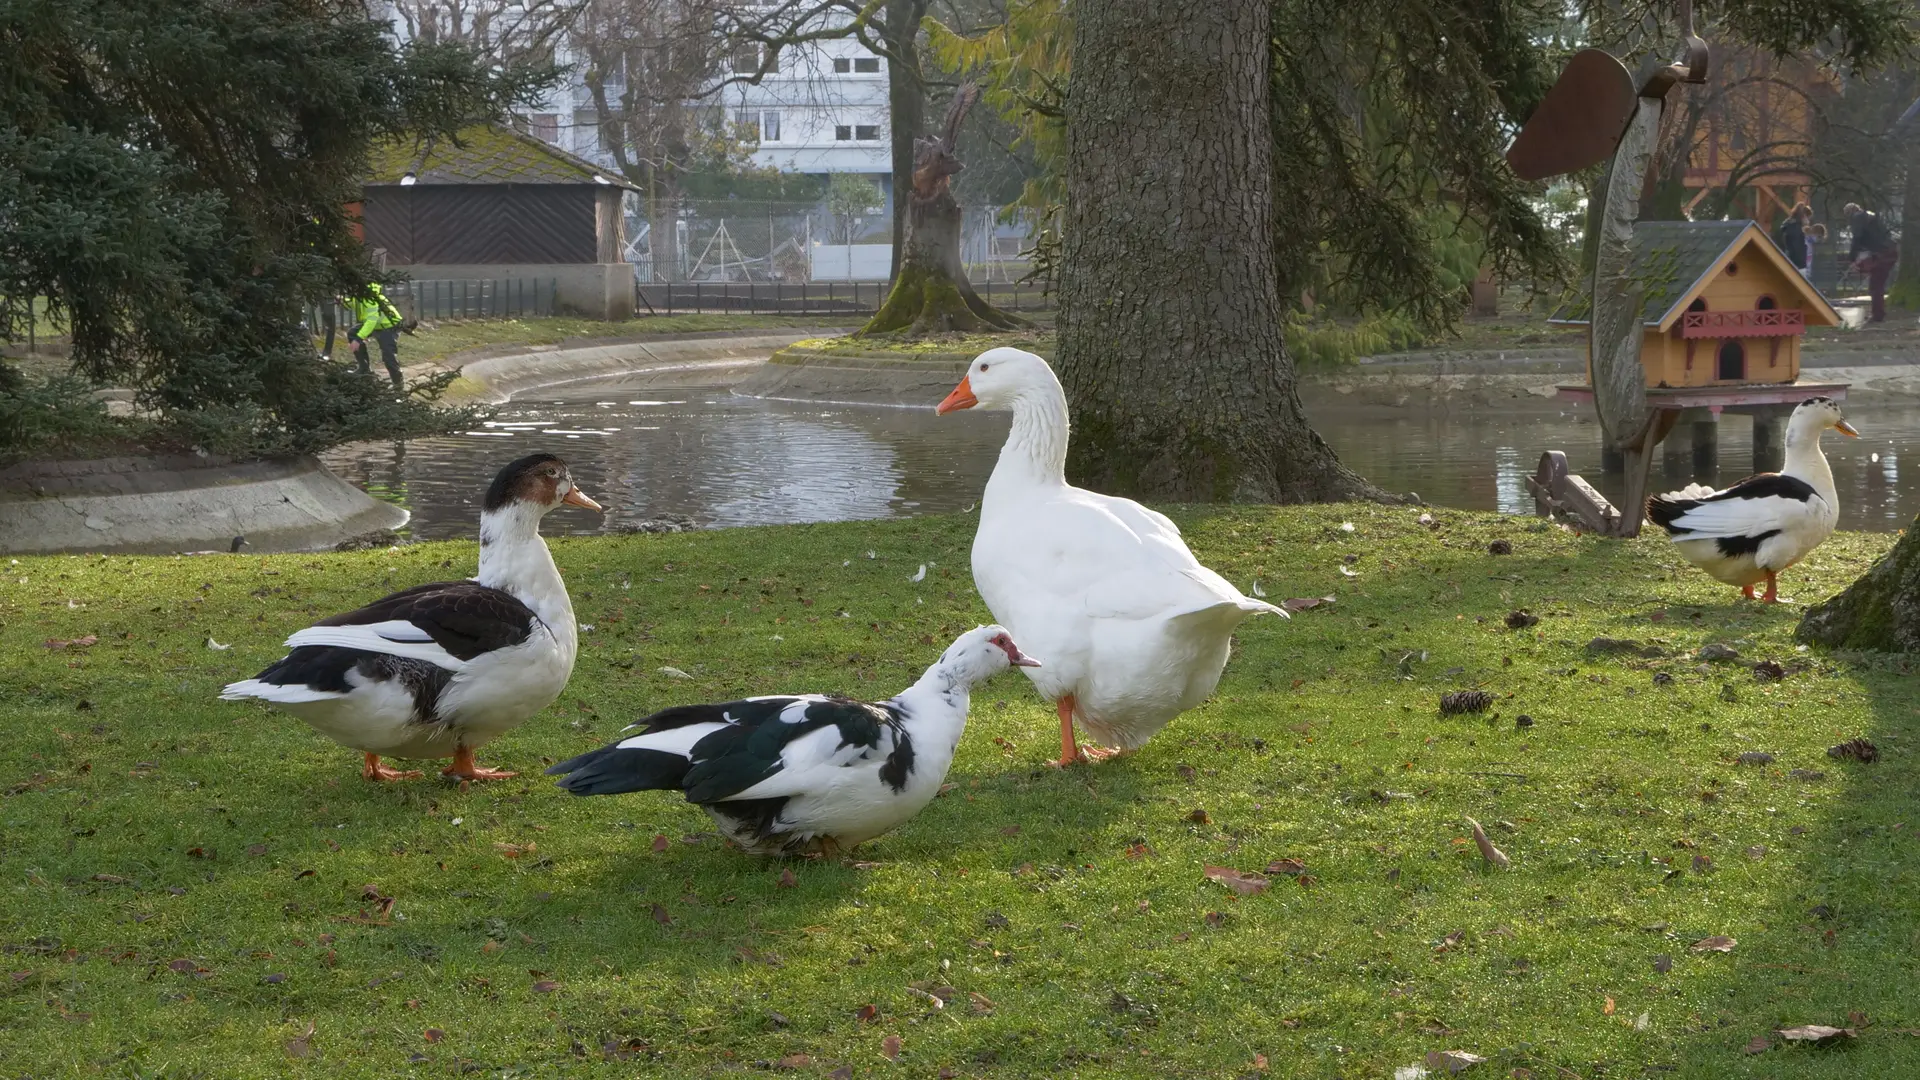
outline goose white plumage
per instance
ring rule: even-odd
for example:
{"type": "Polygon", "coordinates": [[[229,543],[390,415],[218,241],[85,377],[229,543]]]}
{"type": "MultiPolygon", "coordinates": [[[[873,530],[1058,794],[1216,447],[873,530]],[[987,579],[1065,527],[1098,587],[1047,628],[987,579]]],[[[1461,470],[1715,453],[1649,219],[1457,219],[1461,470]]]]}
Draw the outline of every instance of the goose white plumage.
{"type": "Polygon", "coordinates": [[[605,795],[647,790],[676,790],[705,809],[731,840],[754,854],[785,854],[845,850],[895,828],[919,812],[939,791],[967,721],[970,687],[1012,665],[1035,667],[1038,662],[1022,654],[1004,628],[986,625],[963,634],[913,686],[890,700],[873,703],[823,695],[763,696],[725,703],[689,705],[666,709],[632,725],[639,733],[550,767],[547,773],[564,776],[559,785],[577,795],[605,795]]]}
{"type": "Polygon", "coordinates": [[[1745,597],[1754,598],[1754,585],[1765,581],[1764,602],[1778,602],[1777,575],[1802,559],[1835,531],[1839,511],[1834,480],[1819,441],[1829,427],[1854,438],[1859,432],[1845,419],[1838,404],[1828,398],[1813,398],[1796,407],[1787,424],[1785,463],[1780,473],[1759,473],[1720,491],[1698,484],[1647,500],[1647,517],[1668,532],[1684,557],[1719,581],[1742,587],[1745,597]]]}
{"type": "Polygon", "coordinates": [[[1046,660],[1046,667],[1027,672],[1038,690],[1055,704],[1061,727],[1061,765],[1138,748],[1178,714],[1199,704],[1214,690],[1228,659],[1233,631],[1248,617],[1266,612],[1287,617],[1285,610],[1244,595],[1194,557],[1172,520],[1139,504],[1070,486],[1064,476],[1070,421],[1062,386],[1042,357],[1004,346],[979,354],[958,386],[936,409],[941,413],[974,407],[1012,410],[1012,428],[983,495],[971,562],[977,589],[997,620],[1046,660]],[[1074,738],[1076,719],[1091,737],[1115,749],[1081,750],[1074,738]]]}
{"type": "Polygon", "coordinates": [[[501,779],[517,773],[478,767],[473,751],[547,707],[567,685],[577,652],[577,625],[565,586],[538,529],[543,515],[565,504],[600,512],[601,506],[574,486],[564,461],[538,453],[515,461],[500,471],[486,494],[481,522],[478,574],[470,580],[419,585],[293,634],[285,643],[293,651],[254,678],[229,684],[220,695],[225,700],[262,699],[300,718],[323,734],[364,754],[363,776],[382,781],[421,776],[420,772],[388,768],[379,758],[454,759],[443,775],[465,780],[501,779]]]}

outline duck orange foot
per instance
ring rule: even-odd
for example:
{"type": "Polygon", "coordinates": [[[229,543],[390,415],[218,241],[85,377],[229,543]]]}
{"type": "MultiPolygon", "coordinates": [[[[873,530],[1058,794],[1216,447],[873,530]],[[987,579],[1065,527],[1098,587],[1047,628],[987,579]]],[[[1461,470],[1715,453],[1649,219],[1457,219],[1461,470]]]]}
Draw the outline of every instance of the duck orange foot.
{"type": "Polygon", "coordinates": [[[371,753],[364,753],[363,778],[371,781],[390,782],[405,779],[420,778],[424,774],[417,770],[398,770],[382,764],[378,755],[371,753]]]}
{"type": "Polygon", "coordinates": [[[475,762],[473,752],[470,748],[462,746],[457,749],[451,765],[442,771],[442,775],[463,781],[508,779],[519,775],[516,771],[491,769],[478,766],[475,762]]]}

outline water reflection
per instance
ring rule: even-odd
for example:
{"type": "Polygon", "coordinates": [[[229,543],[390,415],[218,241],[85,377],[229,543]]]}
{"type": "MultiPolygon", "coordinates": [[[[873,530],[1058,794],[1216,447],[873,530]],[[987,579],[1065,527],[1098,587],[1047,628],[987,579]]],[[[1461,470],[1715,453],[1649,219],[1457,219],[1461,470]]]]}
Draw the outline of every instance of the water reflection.
{"type": "MultiPolygon", "coordinates": [[[[618,527],[669,514],[690,516],[704,525],[728,526],[892,517],[957,510],[976,502],[1006,433],[1006,414],[968,413],[942,417],[920,410],[759,401],[712,388],[670,388],[620,377],[558,387],[510,404],[487,426],[455,436],[415,441],[400,449],[385,443],[358,444],[328,453],[326,464],[342,477],[413,511],[410,535],[425,539],[472,536],[485,486],[500,465],[522,454],[544,449],[566,458],[584,489],[608,506],[605,526],[618,527]]],[[[597,532],[603,524],[589,515],[563,512],[547,519],[549,533],[597,532]]]]}
{"type": "MultiPolygon", "coordinates": [[[[968,412],[938,418],[926,410],[759,401],[712,388],[662,386],[656,376],[595,380],[547,390],[507,406],[491,424],[466,434],[405,444],[362,443],[327,454],[328,464],[344,478],[413,511],[411,534],[423,538],[471,537],[485,486],[501,463],[536,449],[566,456],[586,490],[609,506],[606,525],[616,527],[671,513],[719,526],[875,518],[958,511],[976,503],[1006,433],[1007,414],[968,412]]],[[[1533,512],[1525,484],[1544,449],[1565,450],[1571,466],[1611,498],[1621,498],[1621,478],[1600,472],[1597,426],[1590,411],[1538,404],[1410,411],[1317,402],[1310,418],[1348,464],[1388,490],[1415,491],[1432,504],[1524,514],[1533,512]]],[[[1920,407],[1853,405],[1847,414],[1866,435],[1861,439],[1825,438],[1841,499],[1843,529],[1902,529],[1920,509],[1920,493],[1899,484],[1901,458],[1920,451],[1920,407]]],[[[1752,472],[1751,424],[1730,415],[1721,423],[1719,468],[1701,481],[1728,484],[1752,472]]],[[[548,519],[550,532],[598,531],[603,525],[588,514],[564,513],[548,519]]],[[[1655,487],[1661,491],[1693,480],[1690,467],[1672,474],[1656,462],[1655,487]]]]}

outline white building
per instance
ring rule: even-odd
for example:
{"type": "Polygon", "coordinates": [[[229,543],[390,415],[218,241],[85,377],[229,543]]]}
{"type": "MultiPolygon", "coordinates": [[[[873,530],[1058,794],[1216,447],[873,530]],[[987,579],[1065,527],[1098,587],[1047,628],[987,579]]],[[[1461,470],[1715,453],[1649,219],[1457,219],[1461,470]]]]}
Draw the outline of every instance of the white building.
{"type": "MultiPolygon", "coordinates": [[[[850,173],[872,175],[885,187],[890,187],[891,162],[887,62],[851,38],[813,42],[779,53],[776,70],[756,84],[738,83],[724,87],[719,96],[731,119],[759,136],[753,159],[756,164],[804,174],[823,175],[850,173]]],[[[736,71],[756,71],[759,57],[751,50],[733,60],[736,71]]]]}

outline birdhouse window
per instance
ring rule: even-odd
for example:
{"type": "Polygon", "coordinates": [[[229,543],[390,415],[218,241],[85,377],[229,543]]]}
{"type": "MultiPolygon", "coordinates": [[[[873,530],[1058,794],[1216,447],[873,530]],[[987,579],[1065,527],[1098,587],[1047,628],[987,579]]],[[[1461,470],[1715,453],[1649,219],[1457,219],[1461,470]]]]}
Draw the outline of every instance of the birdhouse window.
{"type": "Polygon", "coordinates": [[[1697,298],[1688,305],[1687,312],[1703,312],[1708,310],[1708,305],[1705,298],[1697,298]]]}
{"type": "Polygon", "coordinates": [[[1738,276],[1740,268],[1738,262],[1729,262],[1725,269],[1726,276],[1731,277],[1738,276]]]}
{"type": "Polygon", "coordinates": [[[1726,341],[1718,350],[1716,379],[1723,380],[1742,381],[1746,378],[1744,348],[1740,341],[1726,341]]]}

